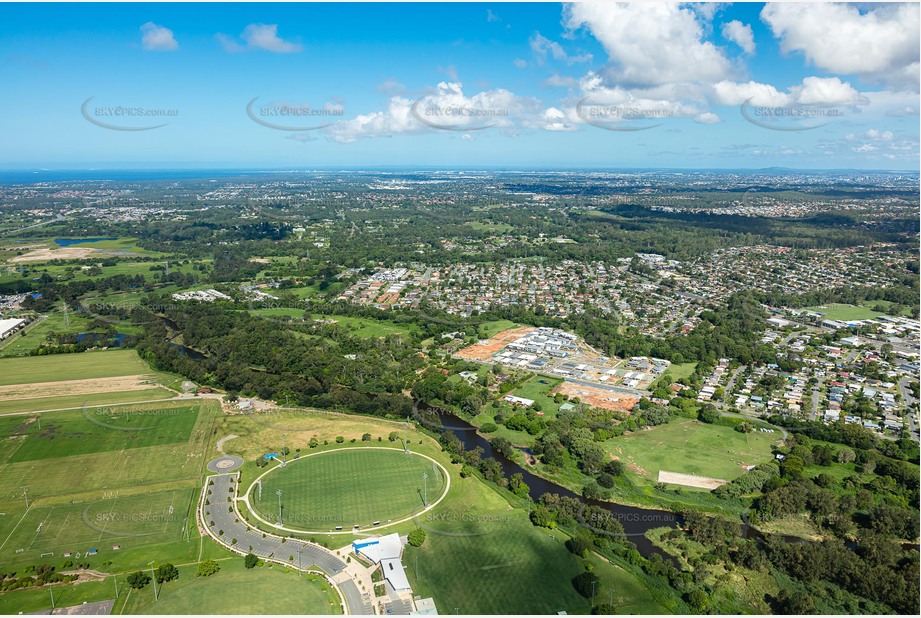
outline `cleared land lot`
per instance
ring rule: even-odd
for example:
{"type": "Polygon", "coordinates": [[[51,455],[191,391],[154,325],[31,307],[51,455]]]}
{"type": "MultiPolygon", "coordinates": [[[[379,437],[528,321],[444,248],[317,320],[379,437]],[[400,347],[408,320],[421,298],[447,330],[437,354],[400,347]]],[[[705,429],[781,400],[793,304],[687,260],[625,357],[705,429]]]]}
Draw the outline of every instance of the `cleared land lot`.
{"type": "Polygon", "coordinates": [[[64,380],[52,382],[0,386],[0,399],[7,400],[32,399],[40,396],[45,397],[53,397],[123,391],[145,390],[151,387],[150,377],[142,375],[99,378],[79,380],[64,380]]]}
{"type": "Polygon", "coordinates": [[[578,397],[580,401],[593,407],[611,410],[630,411],[639,400],[639,398],[631,395],[610,390],[600,387],[595,387],[566,381],[554,388],[553,393],[562,393],[572,398],[578,397]]]}
{"type": "Polygon", "coordinates": [[[607,451],[627,464],[629,470],[653,483],[657,481],[661,471],[731,480],[745,473],[747,466],[756,465],[772,459],[771,447],[781,436],[777,433],[764,433],[757,431],[745,434],[728,427],[705,424],[695,420],[675,420],[670,423],[608,440],[604,444],[607,451]]]}
{"type": "Polygon", "coordinates": [[[328,451],[288,463],[284,468],[277,468],[262,478],[261,500],[257,491],[250,495],[251,504],[267,521],[277,521],[278,507],[277,490],[282,490],[282,507],[286,525],[297,529],[325,531],[342,525],[347,531],[357,524],[367,528],[374,521],[384,522],[403,518],[423,509],[423,492],[427,487],[428,504],[436,501],[443,492],[445,481],[443,473],[427,459],[406,453],[401,449],[359,449],[328,451]]]}
{"type": "Polygon", "coordinates": [[[512,342],[527,334],[536,330],[536,328],[526,326],[504,330],[485,340],[484,343],[478,343],[463,349],[456,353],[457,356],[462,358],[487,362],[492,360],[494,355],[512,342]]]}
{"type": "Polygon", "coordinates": [[[680,485],[710,490],[714,489],[726,483],[725,479],[718,479],[696,475],[677,473],[660,470],[658,474],[658,481],[663,483],[680,485]]]}

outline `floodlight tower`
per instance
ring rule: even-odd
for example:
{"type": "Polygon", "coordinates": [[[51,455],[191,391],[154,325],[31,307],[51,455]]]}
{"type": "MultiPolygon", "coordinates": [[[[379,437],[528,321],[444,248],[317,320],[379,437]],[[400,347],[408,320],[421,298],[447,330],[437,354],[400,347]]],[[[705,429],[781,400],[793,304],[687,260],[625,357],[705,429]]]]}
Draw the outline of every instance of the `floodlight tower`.
{"type": "Polygon", "coordinates": [[[423,498],[424,506],[428,507],[427,506],[427,480],[428,476],[427,472],[423,472],[424,490],[423,498]]]}
{"type": "Polygon", "coordinates": [[[287,450],[285,444],[285,438],[286,434],[282,434],[283,447],[282,451],[283,457],[283,465],[282,463],[283,467],[286,463],[287,450]]]}
{"type": "Polygon", "coordinates": [[[276,489],[276,495],[278,496],[279,518],[279,526],[283,525],[282,503],[281,501],[282,493],[282,489],[276,489]]]}

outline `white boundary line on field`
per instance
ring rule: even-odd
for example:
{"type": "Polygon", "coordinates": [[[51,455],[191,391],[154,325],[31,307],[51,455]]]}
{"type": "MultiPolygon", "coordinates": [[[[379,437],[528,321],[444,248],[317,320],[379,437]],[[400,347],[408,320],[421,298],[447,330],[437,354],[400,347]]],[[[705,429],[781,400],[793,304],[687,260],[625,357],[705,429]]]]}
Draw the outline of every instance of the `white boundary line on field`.
{"type": "MultiPolygon", "coordinates": [[[[249,501],[249,494],[253,487],[265,476],[281,467],[280,465],[268,470],[255,479],[249,486],[244,495],[238,499],[245,503],[250,514],[262,523],[269,526],[273,529],[302,534],[336,535],[349,534],[354,534],[354,530],[322,531],[314,531],[285,527],[268,521],[259,515],[249,501]]],[[[430,504],[423,510],[396,521],[392,521],[382,525],[374,526],[370,530],[379,530],[413,520],[436,507],[447,495],[451,486],[450,475],[445,467],[430,456],[410,450],[409,454],[422,457],[432,462],[440,468],[446,479],[445,488],[441,496],[434,502],[430,504]]],[[[382,450],[403,453],[403,448],[368,446],[366,447],[347,447],[311,453],[294,460],[289,460],[288,465],[308,458],[330,453],[340,452],[348,450],[382,450]]],[[[367,529],[361,532],[366,533],[367,529]]]]}
{"type": "Polygon", "coordinates": [[[4,547],[11,537],[15,532],[18,527],[28,514],[32,507],[32,505],[30,505],[25,512],[19,521],[13,529],[8,536],[0,546],[0,550],[4,547]]]}

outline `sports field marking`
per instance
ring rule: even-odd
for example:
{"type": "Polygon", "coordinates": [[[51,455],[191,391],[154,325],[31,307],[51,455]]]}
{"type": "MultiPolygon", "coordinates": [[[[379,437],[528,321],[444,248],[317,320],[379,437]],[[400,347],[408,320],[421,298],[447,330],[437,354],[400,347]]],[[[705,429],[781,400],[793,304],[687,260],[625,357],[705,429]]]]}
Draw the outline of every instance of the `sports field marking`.
{"type": "Polygon", "coordinates": [[[50,519],[51,515],[56,507],[51,507],[45,519],[41,522],[37,528],[32,540],[29,544],[27,549],[31,550],[36,541],[41,533],[44,526],[48,521],[50,519]]]}
{"type": "MultiPolygon", "coordinates": [[[[296,533],[305,533],[323,535],[329,535],[342,534],[349,531],[308,531],[301,529],[296,529],[280,525],[276,522],[271,522],[260,516],[250,502],[250,492],[263,477],[281,467],[277,466],[264,472],[252,482],[243,496],[238,497],[247,507],[249,513],[262,523],[272,527],[272,529],[296,533]]],[[[439,498],[420,511],[411,514],[401,519],[385,522],[373,528],[374,531],[386,528],[415,519],[419,516],[433,509],[448,496],[451,485],[451,478],[445,467],[431,457],[422,453],[407,451],[412,454],[429,460],[440,468],[445,479],[444,489],[439,498]]],[[[396,448],[371,446],[369,447],[348,447],[308,454],[294,461],[300,461],[310,457],[320,456],[324,454],[355,450],[381,450],[403,452],[403,449],[396,448]]],[[[233,504],[236,513],[242,521],[250,525],[240,513],[235,500],[233,504]]],[[[367,533],[367,529],[361,531],[367,533]]]]}

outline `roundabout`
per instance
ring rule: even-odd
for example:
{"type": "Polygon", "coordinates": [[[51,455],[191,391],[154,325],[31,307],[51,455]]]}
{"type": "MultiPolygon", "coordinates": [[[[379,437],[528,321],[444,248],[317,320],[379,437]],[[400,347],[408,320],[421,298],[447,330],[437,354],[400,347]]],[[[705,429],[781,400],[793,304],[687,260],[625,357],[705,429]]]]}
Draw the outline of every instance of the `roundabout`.
{"type": "Polygon", "coordinates": [[[234,471],[241,467],[244,463],[242,458],[234,455],[224,455],[210,461],[207,465],[207,469],[212,472],[219,473],[225,473],[234,471]]]}
{"type": "Polygon", "coordinates": [[[434,508],[445,496],[450,486],[450,478],[445,468],[429,456],[396,448],[368,446],[340,448],[311,454],[279,464],[263,473],[252,482],[242,499],[249,507],[250,515],[277,530],[308,534],[368,533],[412,519],[434,508]]]}

